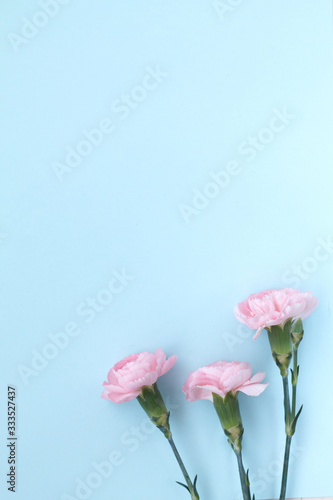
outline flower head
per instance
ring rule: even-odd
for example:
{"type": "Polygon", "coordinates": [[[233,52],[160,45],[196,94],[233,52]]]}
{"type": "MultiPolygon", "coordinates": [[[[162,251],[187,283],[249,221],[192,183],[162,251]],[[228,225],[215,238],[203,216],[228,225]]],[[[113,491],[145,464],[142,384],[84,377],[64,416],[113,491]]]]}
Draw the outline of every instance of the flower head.
{"type": "Polygon", "coordinates": [[[268,384],[259,383],[265,378],[265,373],[259,372],[252,377],[252,369],[250,363],[234,361],[233,362],[221,361],[217,361],[191,373],[182,389],[188,401],[195,401],[201,399],[207,399],[213,402],[213,394],[217,394],[223,398],[230,392],[236,394],[240,391],[250,396],[257,396],[262,393],[268,384]]]}
{"type": "Polygon", "coordinates": [[[257,330],[254,339],[258,337],[263,329],[275,325],[282,325],[289,319],[304,319],[312,313],[318,304],[318,300],[310,291],[302,293],[298,290],[287,288],[279,290],[266,290],[259,293],[252,294],[246,299],[235,307],[234,312],[237,319],[242,323],[246,324],[249,328],[257,330]]]}
{"type": "Polygon", "coordinates": [[[107,377],[108,380],[103,383],[105,389],[102,394],[102,398],[113,401],[115,403],[120,403],[132,400],[139,396],[144,386],[153,386],[159,377],[163,375],[170,370],[177,360],[177,356],[174,355],[167,359],[165,354],[160,347],[153,354],[146,351],[128,356],[114,365],[110,370],[107,377]]]}

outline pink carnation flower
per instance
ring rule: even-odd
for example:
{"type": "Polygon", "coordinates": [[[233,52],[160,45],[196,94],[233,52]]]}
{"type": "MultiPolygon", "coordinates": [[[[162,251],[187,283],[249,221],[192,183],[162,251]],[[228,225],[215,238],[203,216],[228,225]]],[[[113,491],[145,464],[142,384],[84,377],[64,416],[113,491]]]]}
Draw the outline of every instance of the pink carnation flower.
{"type": "Polygon", "coordinates": [[[276,325],[282,325],[289,319],[304,319],[312,313],[318,304],[318,300],[310,291],[302,293],[298,290],[287,288],[279,290],[267,290],[250,295],[247,299],[237,305],[234,310],[236,318],[242,323],[246,324],[249,328],[258,330],[252,339],[256,339],[264,328],[276,325]]]}
{"type": "Polygon", "coordinates": [[[188,401],[195,401],[201,399],[206,399],[213,401],[212,393],[217,394],[224,398],[229,391],[236,393],[240,391],[250,396],[258,396],[264,391],[268,384],[263,384],[259,383],[265,378],[265,373],[259,372],[252,377],[252,369],[250,363],[234,361],[233,362],[221,361],[217,361],[190,373],[188,378],[182,389],[188,401]]]}
{"type": "Polygon", "coordinates": [[[170,370],[177,360],[177,356],[174,355],[167,359],[165,354],[160,347],[154,353],[144,352],[130,355],[114,365],[110,370],[107,377],[108,381],[103,382],[105,389],[102,394],[102,398],[118,403],[126,402],[136,398],[141,392],[143,386],[152,386],[157,380],[161,376],[170,370]]]}

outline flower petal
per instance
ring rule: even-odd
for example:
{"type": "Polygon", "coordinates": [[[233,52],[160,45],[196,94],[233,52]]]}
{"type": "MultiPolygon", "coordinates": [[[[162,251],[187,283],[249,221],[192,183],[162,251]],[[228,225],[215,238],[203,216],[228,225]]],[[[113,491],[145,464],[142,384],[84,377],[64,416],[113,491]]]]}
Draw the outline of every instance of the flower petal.
{"type": "Polygon", "coordinates": [[[268,385],[268,383],[263,383],[265,384],[259,384],[243,385],[242,387],[238,388],[238,391],[242,392],[249,396],[257,396],[261,394],[266,388],[268,385]]]}

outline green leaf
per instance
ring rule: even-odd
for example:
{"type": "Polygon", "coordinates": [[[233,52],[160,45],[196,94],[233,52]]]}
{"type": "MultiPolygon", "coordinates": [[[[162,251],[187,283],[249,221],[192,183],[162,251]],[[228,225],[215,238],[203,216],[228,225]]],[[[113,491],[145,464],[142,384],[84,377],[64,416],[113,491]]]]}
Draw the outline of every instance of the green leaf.
{"type": "Polygon", "coordinates": [[[303,408],[303,405],[302,405],[299,410],[294,419],[291,425],[290,432],[291,430],[291,434],[289,435],[293,435],[295,432],[297,421],[300,415],[303,408]]]}
{"type": "Polygon", "coordinates": [[[196,475],[194,479],[193,485],[194,489],[194,493],[199,497],[199,495],[196,487],[197,479],[198,476],[196,475]]]}
{"type": "Polygon", "coordinates": [[[176,481],[176,483],[182,486],[188,490],[190,493],[190,491],[187,485],[184,484],[178,481],[176,481]]]}

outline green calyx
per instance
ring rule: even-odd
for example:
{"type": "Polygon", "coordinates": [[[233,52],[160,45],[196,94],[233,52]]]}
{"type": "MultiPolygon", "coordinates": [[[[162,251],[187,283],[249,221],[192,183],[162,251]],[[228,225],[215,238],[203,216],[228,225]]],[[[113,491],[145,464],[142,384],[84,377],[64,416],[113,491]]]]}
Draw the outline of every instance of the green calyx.
{"type": "Polygon", "coordinates": [[[288,319],[283,325],[276,325],[266,328],[267,332],[273,357],[276,363],[280,370],[282,377],[288,376],[288,369],[292,358],[292,354],[293,346],[291,337],[292,319],[288,319]]]}
{"type": "Polygon", "coordinates": [[[169,417],[170,413],[167,409],[164,402],[161,394],[158,388],[156,382],[151,386],[145,386],[143,387],[140,395],[136,398],[150,419],[164,434],[166,438],[170,438],[172,434],[170,429],[169,422],[169,417]]]}
{"type": "Polygon", "coordinates": [[[290,332],[293,349],[296,350],[298,349],[299,345],[303,338],[304,334],[303,323],[301,318],[300,317],[297,321],[292,324],[290,332]]]}
{"type": "Polygon", "coordinates": [[[242,423],[237,395],[229,391],[224,398],[217,394],[213,393],[213,403],[224,432],[228,438],[229,443],[235,452],[242,450],[241,442],[244,429],[242,423]]]}

